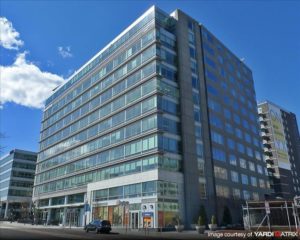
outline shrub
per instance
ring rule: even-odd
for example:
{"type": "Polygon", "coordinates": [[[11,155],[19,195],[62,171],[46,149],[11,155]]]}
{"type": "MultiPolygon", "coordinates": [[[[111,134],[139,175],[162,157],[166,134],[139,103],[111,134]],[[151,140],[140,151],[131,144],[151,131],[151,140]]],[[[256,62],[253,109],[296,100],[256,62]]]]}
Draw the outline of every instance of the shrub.
{"type": "Polygon", "coordinates": [[[211,224],[217,224],[217,221],[215,215],[212,215],[211,220],[211,224]]]}

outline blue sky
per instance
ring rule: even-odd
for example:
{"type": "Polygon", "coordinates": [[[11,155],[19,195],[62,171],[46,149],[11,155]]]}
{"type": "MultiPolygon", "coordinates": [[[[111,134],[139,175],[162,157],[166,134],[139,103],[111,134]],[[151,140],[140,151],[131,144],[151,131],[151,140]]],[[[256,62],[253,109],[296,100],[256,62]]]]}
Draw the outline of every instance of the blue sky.
{"type": "Polygon", "coordinates": [[[167,1],[9,1],[1,0],[0,5],[0,16],[8,20],[11,24],[1,22],[14,29],[15,39],[7,47],[0,46],[0,59],[1,71],[0,80],[2,109],[0,109],[0,129],[6,136],[0,143],[5,148],[3,152],[18,148],[37,151],[42,113],[42,101],[57,84],[61,82],[93,56],[152,5],[155,4],[167,12],[171,12],[178,7],[203,24],[238,56],[244,59],[253,72],[258,101],[268,99],[298,115],[298,123],[300,116],[300,26],[300,1],[167,1]],[[47,79],[42,83],[37,81],[41,79],[47,79]]]}

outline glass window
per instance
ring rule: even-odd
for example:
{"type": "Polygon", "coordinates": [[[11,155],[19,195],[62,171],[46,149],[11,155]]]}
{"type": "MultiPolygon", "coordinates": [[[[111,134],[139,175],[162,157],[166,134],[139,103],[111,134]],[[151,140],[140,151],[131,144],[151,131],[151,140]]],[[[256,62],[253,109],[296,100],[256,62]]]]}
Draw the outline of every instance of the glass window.
{"type": "Polygon", "coordinates": [[[231,171],[231,180],[234,182],[238,183],[239,181],[239,177],[238,174],[239,176],[238,172],[234,171],[231,171]]]}
{"type": "Polygon", "coordinates": [[[250,182],[251,180],[251,185],[255,187],[257,187],[257,181],[256,177],[252,177],[251,175],[250,182]]]}
{"type": "Polygon", "coordinates": [[[247,164],[245,159],[241,158],[240,159],[240,167],[246,169],[247,168],[247,164]]]}
{"type": "Polygon", "coordinates": [[[231,154],[229,156],[229,160],[231,165],[235,165],[236,167],[237,163],[237,157],[235,155],[231,154]]]}
{"type": "Polygon", "coordinates": [[[244,174],[241,174],[242,184],[247,185],[248,185],[248,176],[244,174]]]}
{"type": "Polygon", "coordinates": [[[212,142],[213,141],[216,143],[223,145],[224,143],[224,137],[220,134],[214,131],[211,131],[212,142]]]}
{"type": "Polygon", "coordinates": [[[224,168],[216,166],[214,166],[214,173],[215,177],[225,180],[227,180],[228,179],[227,170],[224,168]]]}
{"type": "Polygon", "coordinates": [[[250,170],[255,172],[255,164],[254,163],[249,161],[248,164],[249,162],[249,168],[250,170]]]}
{"type": "Polygon", "coordinates": [[[224,162],[226,162],[226,156],[224,151],[220,149],[214,148],[213,146],[213,159],[216,160],[224,162]]]}
{"type": "Polygon", "coordinates": [[[227,141],[227,145],[229,148],[230,149],[235,149],[235,141],[232,139],[228,138],[227,141]]]}

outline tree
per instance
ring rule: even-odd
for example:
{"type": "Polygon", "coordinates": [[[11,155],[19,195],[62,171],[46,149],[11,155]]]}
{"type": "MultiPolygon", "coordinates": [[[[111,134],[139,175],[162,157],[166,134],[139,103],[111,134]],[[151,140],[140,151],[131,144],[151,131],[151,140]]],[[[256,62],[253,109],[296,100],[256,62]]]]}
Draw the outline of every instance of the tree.
{"type": "Polygon", "coordinates": [[[222,223],[222,224],[226,226],[232,224],[232,217],[229,209],[226,205],[224,208],[222,223]]]}

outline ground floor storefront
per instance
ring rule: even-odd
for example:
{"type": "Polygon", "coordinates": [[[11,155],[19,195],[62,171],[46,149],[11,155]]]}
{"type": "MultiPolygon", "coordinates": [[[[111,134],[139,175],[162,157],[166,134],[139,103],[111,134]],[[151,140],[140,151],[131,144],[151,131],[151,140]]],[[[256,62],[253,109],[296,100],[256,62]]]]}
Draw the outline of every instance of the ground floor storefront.
{"type": "Polygon", "coordinates": [[[17,202],[19,201],[4,201],[0,203],[0,218],[11,219],[15,220],[28,218],[31,217],[31,201],[17,202]]]}
{"type": "Polygon", "coordinates": [[[39,212],[41,212],[41,213],[39,217],[41,218],[41,222],[44,224],[50,225],[73,226],[84,226],[84,209],[83,205],[78,207],[70,207],[50,208],[45,208],[39,212]]]}
{"type": "Polygon", "coordinates": [[[166,202],[160,202],[156,200],[152,202],[143,202],[143,199],[139,199],[140,203],[136,203],[137,199],[129,199],[126,201],[115,201],[115,203],[112,201],[104,203],[93,203],[92,208],[90,219],[106,219],[110,221],[114,227],[123,228],[137,229],[146,228],[173,228],[175,225],[179,214],[179,210],[178,201],[173,199],[166,202]]]}

